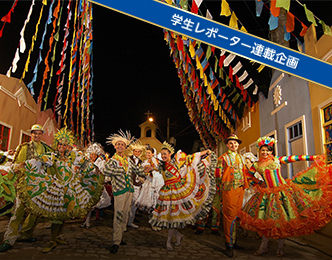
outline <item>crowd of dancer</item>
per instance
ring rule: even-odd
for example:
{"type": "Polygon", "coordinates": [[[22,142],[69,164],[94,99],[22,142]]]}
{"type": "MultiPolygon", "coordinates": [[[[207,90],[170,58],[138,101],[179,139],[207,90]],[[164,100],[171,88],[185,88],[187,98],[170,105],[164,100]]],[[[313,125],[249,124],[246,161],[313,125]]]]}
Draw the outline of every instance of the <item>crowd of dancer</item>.
{"type": "Polygon", "coordinates": [[[164,141],[159,153],[151,146],[142,144],[132,136],[129,131],[116,133],[107,138],[107,143],[114,146],[115,152],[113,156],[105,153],[101,144],[93,143],[81,150],[75,146],[75,139],[71,131],[65,128],[60,129],[54,136],[52,148],[41,141],[44,131],[41,125],[36,124],[30,128],[32,141],[21,144],[14,152],[0,152],[0,216],[11,213],[0,250],[4,252],[13,247],[16,241],[34,242],[33,232],[40,219],[45,219],[50,222],[50,243],[43,249],[44,254],[52,251],[56,246],[67,243],[60,235],[65,221],[75,218],[85,219],[81,227],[90,228],[92,210],[98,211],[113,204],[114,211],[113,224],[113,239],[110,253],[114,254],[118,252],[119,246],[128,244],[122,239],[127,227],[138,228],[134,221],[137,209],[148,212],[151,228],[155,231],[168,230],[166,245],[167,250],[174,250],[174,246],[180,246],[183,236],[179,231],[188,225],[193,225],[197,227],[196,235],[203,233],[209,216],[212,217],[212,235],[222,236],[219,231],[222,222],[227,257],[233,257],[235,249],[244,249],[237,242],[237,231],[240,226],[245,230],[254,231],[261,239],[261,245],[254,254],[258,256],[268,252],[268,242],[270,238],[278,239],[277,257],[282,257],[284,253],[284,238],[310,234],[328,223],[332,217],[332,169],[330,165],[326,165],[324,156],[273,156],[274,138],[262,137],[257,140],[259,159],[251,153],[240,155],[237,150],[242,142],[234,133],[224,140],[228,151],[219,157],[209,149],[188,155],[180,150],[176,152],[170,144],[164,141]],[[283,179],[280,169],[280,163],[289,163],[298,161],[313,161],[308,169],[295,175],[293,179],[283,179]]]}

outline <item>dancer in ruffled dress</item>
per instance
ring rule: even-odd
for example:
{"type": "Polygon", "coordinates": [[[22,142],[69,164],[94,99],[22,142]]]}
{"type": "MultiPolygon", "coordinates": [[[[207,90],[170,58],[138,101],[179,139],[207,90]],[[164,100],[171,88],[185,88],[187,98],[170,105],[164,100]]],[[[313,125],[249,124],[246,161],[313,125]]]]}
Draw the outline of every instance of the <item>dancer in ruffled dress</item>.
{"type": "MultiPolygon", "coordinates": [[[[97,167],[101,174],[103,174],[104,167],[105,165],[105,161],[103,158],[104,151],[100,144],[96,143],[91,143],[87,148],[85,152],[86,152],[86,159],[90,162],[89,167],[93,167],[95,169],[88,169],[89,173],[93,173],[94,170],[95,172],[97,167]]],[[[100,209],[105,208],[111,205],[111,199],[108,193],[107,192],[105,187],[104,187],[99,201],[91,210],[87,215],[84,222],[81,226],[81,227],[85,227],[88,229],[91,227],[90,224],[92,212],[94,210],[96,210],[96,220],[100,209]]],[[[88,174],[84,176],[84,180],[85,180],[89,181],[90,177],[90,174],[89,174],[88,174]]]]}
{"type": "Polygon", "coordinates": [[[83,165],[84,161],[83,153],[75,150],[69,153],[69,146],[72,146],[74,142],[74,136],[66,128],[62,128],[54,136],[53,146],[56,152],[41,157],[25,161],[24,169],[25,168],[23,176],[19,178],[18,193],[23,204],[32,212],[36,215],[44,217],[52,223],[51,230],[51,241],[43,251],[45,253],[49,252],[59,244],[66,244],[66,242],[59,237],[64,222],[68,219],[75,218],[83,218],[87,213],[99,200],[103,187],[104,176],[98,170],[92,171],[95,167],[88,165],[83,172],[79,171],[79,175],[72,172],[72,165],[80,167],[83,165]],[[55,174],[50,176],[46,172],[46,167],[53,167],[55,174]]]}
{"type": "MultiPolygon", "coordinates": [[[[159,160],[155,156],[156,150],[149,146],[146,149],[146,160],[141,165],[150,165],[153,169],[147,174],[145,182],[143,183],[140,195],[136,201],[136,204],[140,209],[149,213],[155,208],[161,187],[165,184],[162,175],[158,171],[159,160]]],[[[153,231],[160,231],[161,229],[160,227],[152,226],[153,231]]]]}
{"type": "Polygon", "coordinates": [[[161,156],[163,161],[159,166],[159,171],[162,175],[165,182],[164,186],[160,189],[159,196],[156,207],[152,213],[152,217],[149,222],[154,226],[169,229],[166,247],[169,250],[174,250],[171,243],[174,234],[176,238],[176,246],[180,245],[183,236],[177,229],[182,228],[189,224],[194,226],[196,221],[206,217],[211,208],[215,192],[215,184],[214,173],[217,161],[216,155],[209,150],[204,151],[191,155],[187,155],[179,150],[172,160],[171,156],[174,152],[174,148],[166,142],[164,142],[161,149],[161,156]],[[205,155],[211,155],[203,160],[201,158],[205,155]]]}
{"type": "MultiPolygon", "coordinates": [[[[4,252],[13,247],[17,239],[21,242],[35,242],[37,239],[33,237],[34,230],[38,223],[38,219],[35,215],[30,212],[26,215],[25,205],[21,201],[19,196],[16,196],[14,208],[10,219],[5,232],[2,245],[0,247],[0,252],[4,252]]],[[[29,142],[25,142],[19,145],[15,153],[12,164],[11,169],[14,178],[19,175],[22,168],[22,164],[24,164],[26,160],[37,158],[47,153],[52,151],[52,148],[42,141],[42,137],[45,132],[42,126],[38,124],[34,124],[28,131],[31,135],[32,140],[29,142]]],[[[52,174],[50,170],[49,174],[52,174]]]]}
{"type": "Polygon", "coordinates": [[[14,157],[6,152],[0,151],[0,216],[5,215],[9,213],[13,210],[14,203],[16,198],[16,187],[15,189],[16,183],[16,175],[11,169],[11,163],[14,157]]]}
{"type": "Polygon", "coordinates": [[[288,237],[307,235],[324,226],[332,219],[332,173],[331,166],[327,166],[324,160],[324,156],[309,156],[305,155],[295,156],[291,156],[273,157],[272,153],[275,140],[269,137],[260,137],[257,142],[259,149],[259,161],[255,163],[251,169],[252,174],[257,171],[264,179],[262,186],[257,186],[257,192],[251,198],[240,213],[241,225],[245,228],[256,232],[263,238],[259,249],[254,253],[256,256],[264,254],[268,252],[268,244],[269,238],[279,239],[278,243],[277,256],[281,258],[284,254],[284,239],[288,237]],[[287,163],[307,160],[314,161],[311,167],[304,171],[299,173],[292,179],[284,179],[281,174],[280,169],[280,163],[287,163]]]}
{"type": "Polygon", "coordinates": [[[157,171],[158,169],[159,163],[158,159],[154,156],[155,154],[155,149],[151,147],[146,147],[146,160],[142,164],[143,166],[147,164],[152,165],[150,166],[154,169],[148,173],[145,182],[143,183],[140,195],[136,201],[136,205],[142,210],[149,212],[149,213],[155,208],[157,200],[159,196],[159,191],[164,184],[163,176],[157,171]]]}

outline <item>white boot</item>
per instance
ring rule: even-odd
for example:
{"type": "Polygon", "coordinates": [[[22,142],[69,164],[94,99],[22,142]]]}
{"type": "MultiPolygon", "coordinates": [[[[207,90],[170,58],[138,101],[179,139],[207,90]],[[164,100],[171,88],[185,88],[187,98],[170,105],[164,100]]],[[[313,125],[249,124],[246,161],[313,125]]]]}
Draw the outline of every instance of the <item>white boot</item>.
{"type": "Polygon", "coordinates": [[[174,250],[174,249],[171,244],[173,236],[175,230],[173,229],[169,229],[168,234],[168,236],[166,246],[167,250],[171,251],[174,250]]]}
{"type": "Polygon", "coordinates": [[[181,244],[182,237],[183,239],[183,234],[182,234],[177,230],[175,230],[174,233],[176,237],[176,243],[173,245],[178,246],[181,244]]]}
{"type": "Polygon", "coordinates": [[[259,249],[255,252],[254,253],[255,256],[260,256],[264,254],[268,253],[268,245],[269,239],[264,236],[262,238],[261,244],[259,249]]]}
{"type": "Polygon", "coordinates": [[[283,250],[284,246],[284,243],[285,239],[279,239],[278,243],[278,247],[276,255],[278,256],[276,257],[280,257],[280,258],[284,256],[284,248],[283,250]]]}

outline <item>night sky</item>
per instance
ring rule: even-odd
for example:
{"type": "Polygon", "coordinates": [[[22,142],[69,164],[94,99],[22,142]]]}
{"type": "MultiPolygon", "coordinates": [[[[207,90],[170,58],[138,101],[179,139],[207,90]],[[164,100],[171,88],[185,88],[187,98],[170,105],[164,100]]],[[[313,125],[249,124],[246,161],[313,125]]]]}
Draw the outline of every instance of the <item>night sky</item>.
{"type": "MultiPolygon", "coordinates": [[[[197,132],[191,123],[186,109],[181,91],[180,81],[167,44],[163,37],[163,29],[94,4],[93,15],[94,44],[93,55],[93,74],[94,98],[93,111],[95,115],[95,126],[96,140],[105,146],[105,138],[120,129],[125,130],[130,130],[135,137],[140,138],[139,124],[143,123],[147,118],[146,113],[149,109],[166,139],[166,126],[167,118],[170,118],[171,127],[170,132],[177,140],[176,149],[181,149],[190,154],[194,140],[199,139],[197,132]]],[[[6,74],[13,58],[20,38],[19,34],[31,3],[30,1],[19,1],[12,16],[12,23],[6,25],[3,36],[0,40],[0,73],[6,74]]],[[[262,17],[255,17],[255,1],[228,1],[231,8],[249,32],[259,37],[268,38],[268,25],[269,11],[263,8],[262,17]]],[[[332,8],[332,1],[301,1],[321,19],[328,25],[332,24],[331,14],[332,8]]],[[[220,1],[210,1],[204,0],[201,9],[204,16],[207,7],[216,21],[228,23],[229,18],[220,17],[220,1]]],[[[36,1],[36,7],[26,33],[27,48],[29,48],[41,5],[40,1],[36,1]]],[[[307,25],[309,25],[305,17],[303,7],[292,1],[291,12],[307,25]]],[[[31,62],[27,76],[24,81],[26,85],[31,81],[32,73],[38,53],[37,49],[40,43],[38,38],[34,52],[35,57],[31,62]]],[[[0,1],[0,17],[5,16],[14,1],[0,1]]],[[[17,72],[12,76],[20,79],[28,50],[21,58],[17,72]]],[[[262,80],[271,76],[269,69],[259,75],[252,70],[254,80],[262,80]]],[[[47,14],[44,14],[39,30],[39,36],[43,31],[47,14]]],[[[36,93],[38,97],[40,84],[42,76],[38,76],[38,84],[36,84],[36,93]]],[[[299,36],[299,22],[295,22],[296,26],[295,35],[299,36]]],[[[322,32],[319,24],[317,28],[318,36],[322,32]]],[[[42,75],[44,68],[42,64],[39,70],[42,75]]],[[[57,49],[61,50],[63,44],[59,43],[57,49]]],[[[292,39],[290,45],[296,44],[296,40],[292,39]]],[[[48,51],[48,41],[44,48],[48,51]]],[[[249,61],[240,60],[244,64],[249,61]]],[[[55,95],[51,90],[50,95],[55,95]]],[[[247,71],[251,73],[249,66],[247,71]]]]}

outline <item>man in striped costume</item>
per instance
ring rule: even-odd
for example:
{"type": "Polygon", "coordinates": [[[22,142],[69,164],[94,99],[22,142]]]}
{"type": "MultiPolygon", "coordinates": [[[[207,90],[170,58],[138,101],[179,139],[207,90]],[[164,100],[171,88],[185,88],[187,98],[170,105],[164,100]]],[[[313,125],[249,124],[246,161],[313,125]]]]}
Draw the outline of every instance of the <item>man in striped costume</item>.
{"type": "Polygon", "coordinates": [[[133,185],[133,177],[136,174],[141,176],[145,176],[143,168],[136,165],[130,158],[125,156],[125,152],[128,146],[133,140],[129,131],[124,132],[120,130],[119,134],[114,134],[107,138],[109,143],[113,145],[116,151],[112,158],[106,163],[104,172],[106,176],[110,177],[111,181],[114,198],[114,207],[113,230],[113,244],[110,250],[110,253],[114,254],[118,252],[119,245],[126,245],[126,242],[122,238],[127,224],[134,190],[133,185]]]}

